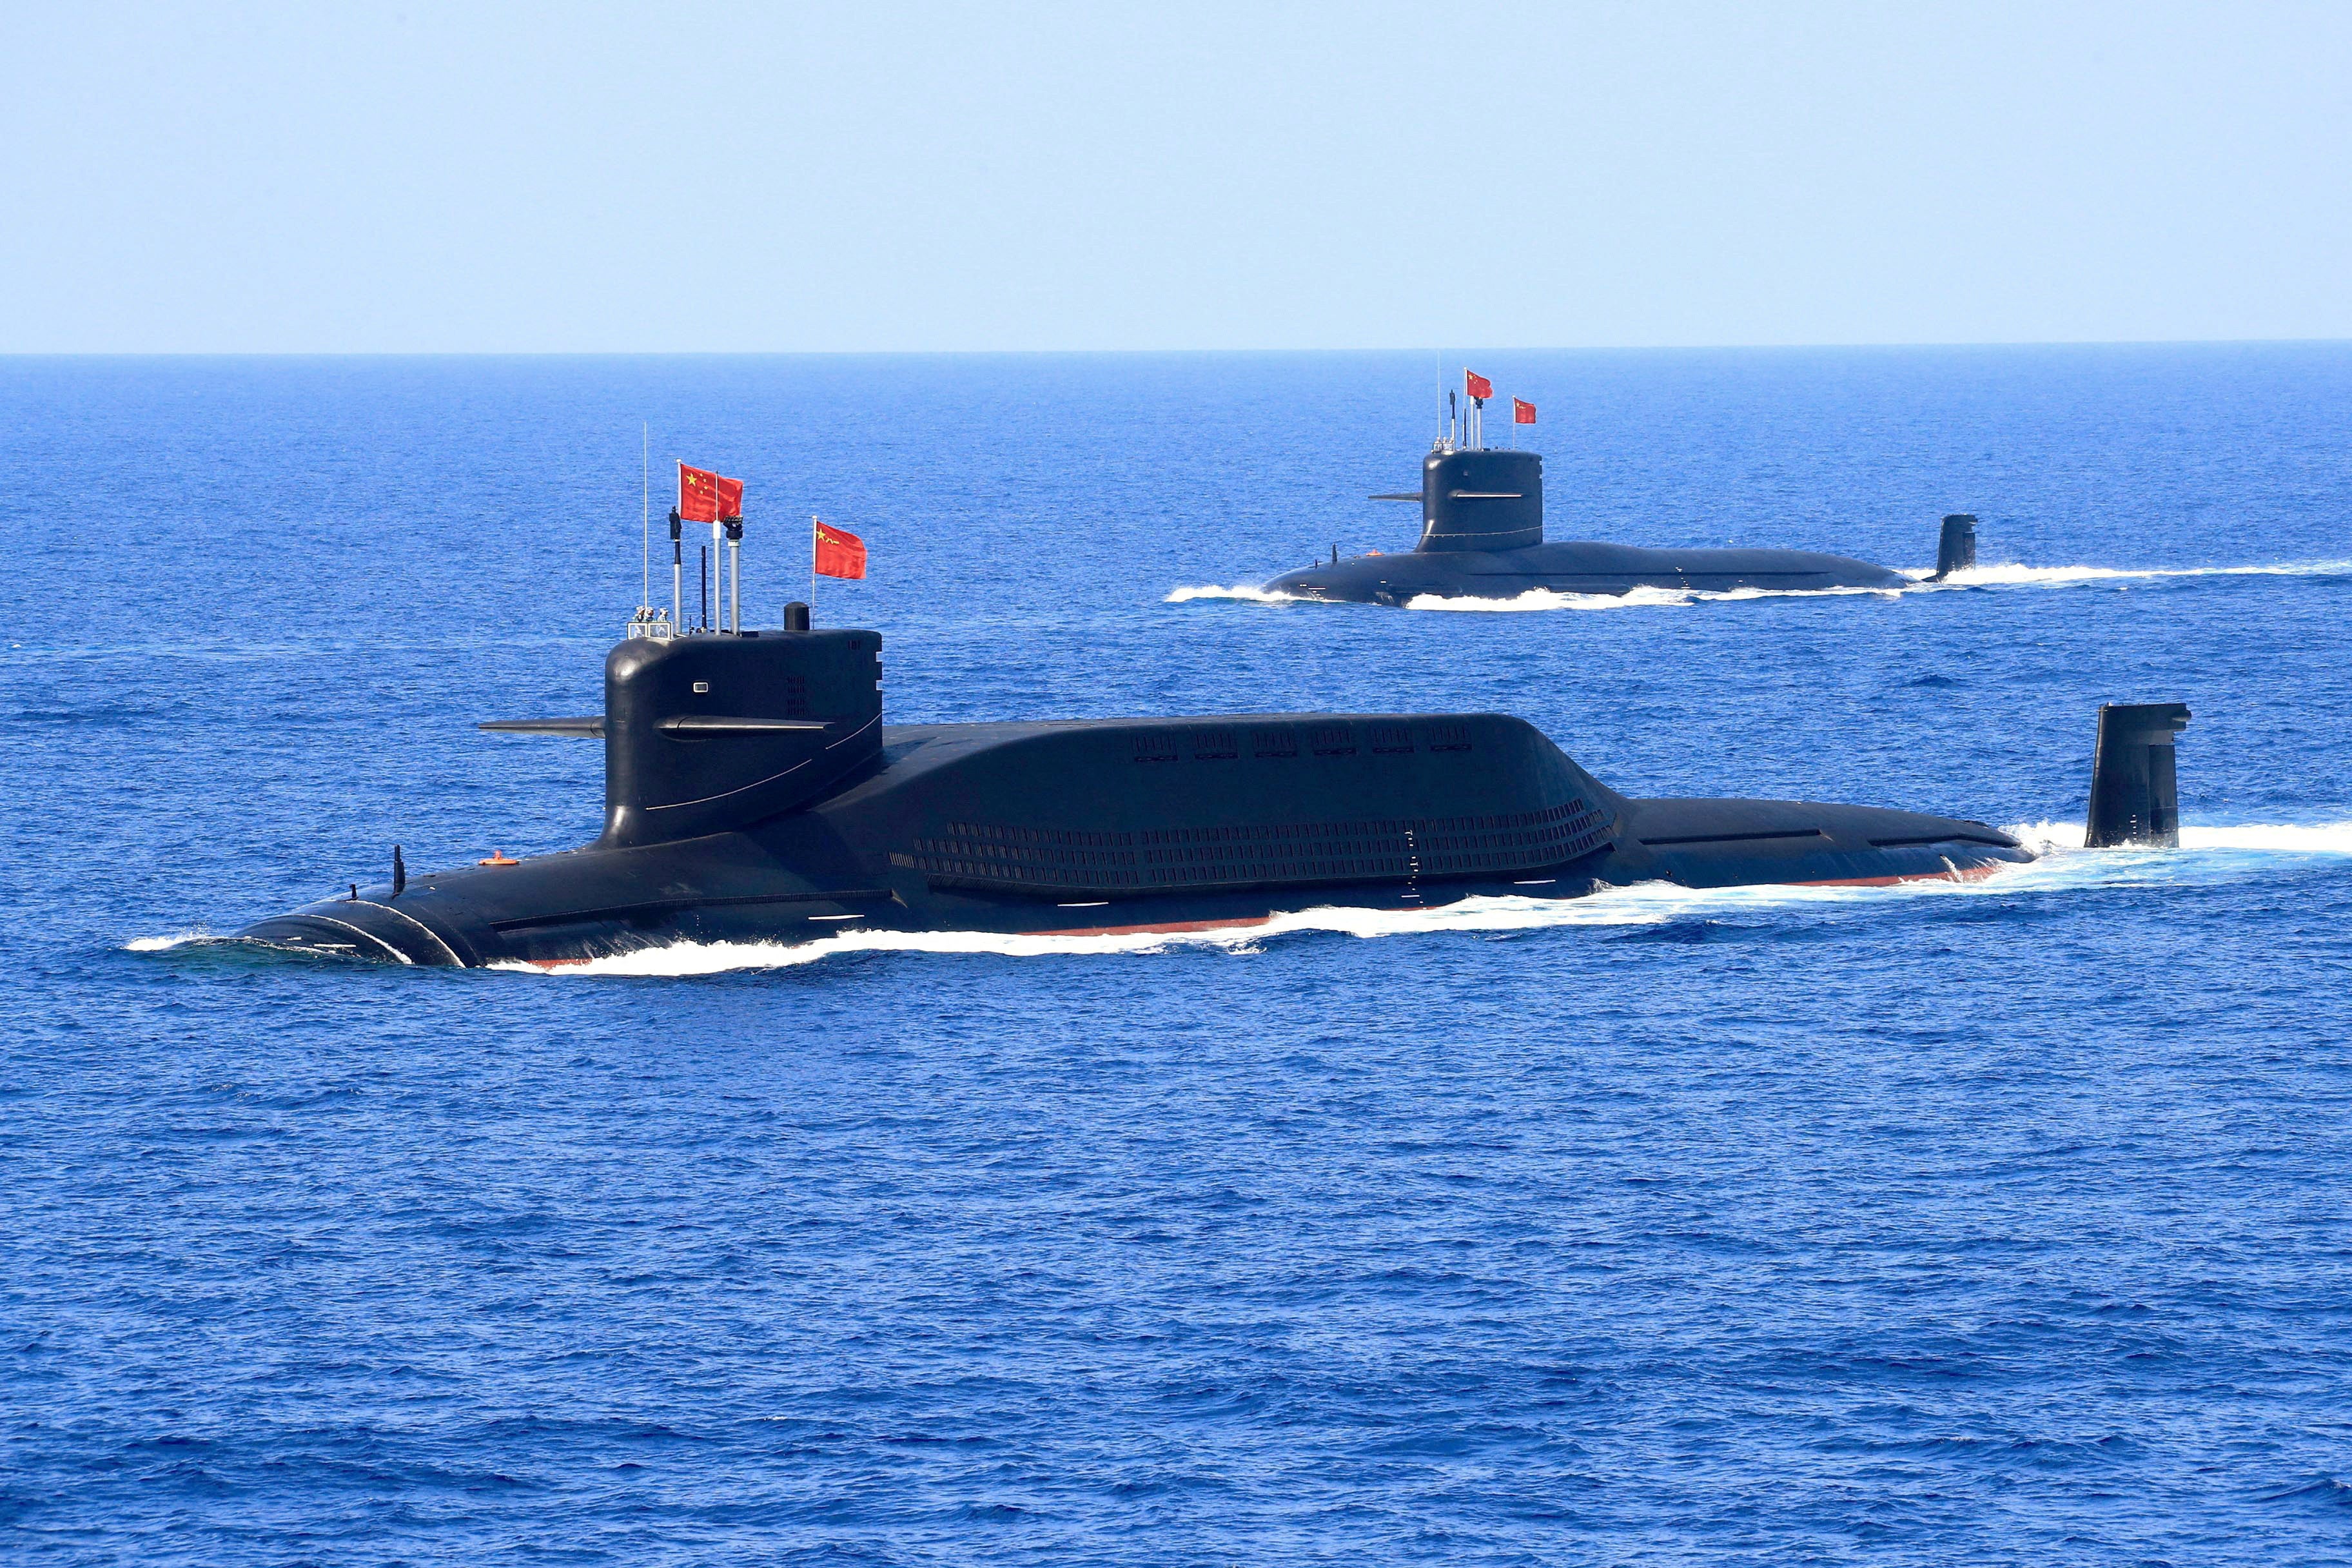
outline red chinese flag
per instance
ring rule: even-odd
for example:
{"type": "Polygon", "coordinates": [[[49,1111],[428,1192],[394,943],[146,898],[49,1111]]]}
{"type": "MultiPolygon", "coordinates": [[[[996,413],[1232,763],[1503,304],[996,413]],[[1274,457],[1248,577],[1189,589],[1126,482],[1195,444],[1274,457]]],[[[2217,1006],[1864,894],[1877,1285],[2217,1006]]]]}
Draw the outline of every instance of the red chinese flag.
{"type": "Polygon", "coordinates": [[[1515,396],[1512,400],[1514,424],[1531,425],[1537,423],[1537,405],[1515,396]]]}
{"type": "Polygon", "coordinates": [[[679,510],[682,521],[713,522],[741,515],[742,482],[679,463],[679,510]]]}
{"type": "Polygon", "coordinates": [[[1493,384],[1489,379],[1465,369],[1467,395],[1474,399],[1486,399],[1494,396],[1493,384]]]}
{"type": "Polygon", "coordinates": [[[858,536],[819,521],[814,523],[814,568],[817,574],[844,579],[863,579],[866,575],[866,548],[858,536]]]}

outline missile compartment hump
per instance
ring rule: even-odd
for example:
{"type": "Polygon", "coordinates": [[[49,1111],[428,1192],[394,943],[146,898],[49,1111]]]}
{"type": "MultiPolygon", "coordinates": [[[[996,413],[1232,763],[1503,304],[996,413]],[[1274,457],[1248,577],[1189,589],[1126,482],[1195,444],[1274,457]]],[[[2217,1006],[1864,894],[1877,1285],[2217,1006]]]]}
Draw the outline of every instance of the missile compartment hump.
{"type": "Polygon", "coordinates": [[[1523,720],[1495,714],[1241,716],[894,731],[888,773],[820,809],[847,840],[887,841],[892,869],[919,874],[930,888],[1061,899],[1496,877],[1560,865],[1606,847],[1616,831],[1617,798],[1523,720]]]}

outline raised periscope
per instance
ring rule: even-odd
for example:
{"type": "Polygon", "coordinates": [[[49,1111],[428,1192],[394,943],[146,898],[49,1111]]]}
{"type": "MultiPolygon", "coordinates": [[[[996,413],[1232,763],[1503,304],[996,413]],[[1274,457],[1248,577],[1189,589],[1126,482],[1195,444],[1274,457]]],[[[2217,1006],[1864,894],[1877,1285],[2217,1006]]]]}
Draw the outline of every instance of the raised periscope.
{"type": "MultiPolygon", "coordinates": [[[[1423,460],[1420,491],[1374,496],[1375,500],[1418,501],[1422,511],[1422,531],[1412,552],[1340,557],[1335,545],[1329,562],[1287,573],[1265,584],[1265,591],[1300,599],[1402,605],[1421,597],[1510,599],[1536,590],[1575,595],[1620,595],[1643,587],[1681,591],[1902,589],[1914,580],[1883,566],[1839,555],[1777,548],[1654,549],[1592,542],[1545,542],[1542,458],[1531,451],[1485,447],[1482,428],[1474,419],[1448,426],[1423,460]]],[[[1935,581],[1976,564],[1975,517],[1956,513],[1943,519],[1935,581]]]]}
{"type": "MultiPolygon", "coordinates": [[[[604,832],[583,849],[408,876],[252,924],[240,936],[290,948],[416,964],[566,963],[677,941],[795,942],[852,928],[1078,934],[1249,927],[1281,912],[1332,905],[1403,910],[1486,895],[1570,898],[1627,883],[1856,885],[1978,877],[2033,857],[2012,837],[1979,822],[1891,810],[1794,802],[1626,798],[1596,781],[1526,721],[1501,714],[1302,714],[885,727],[877,633],[809,629],[805,607],[793,605],[783,630],[634,634],[607,656],[602,715],[486,724],[495,731],[600,738],[606,749],[604,832]]],[[[2177,843],[2172,743],[2185,708],[2105,709],[2090,818],[2097,833],[2177,843]]]]}

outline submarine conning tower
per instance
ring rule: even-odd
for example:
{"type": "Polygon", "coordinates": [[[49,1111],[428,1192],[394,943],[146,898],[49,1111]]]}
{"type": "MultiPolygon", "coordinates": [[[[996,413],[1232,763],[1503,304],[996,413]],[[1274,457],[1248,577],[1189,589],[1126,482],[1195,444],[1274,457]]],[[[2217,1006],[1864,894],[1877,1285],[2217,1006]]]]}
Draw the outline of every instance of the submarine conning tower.
{"type": "Polygon", "coordinates": [[[606,815],[601,847],[622,847],[681,839],[730,830],[806,804],[878,762],[881,751],[880,635],[869,629],[767,631],[667,638],[633,637],[614,648],[605,664],[606,815]]]}
{"type": "Polygon", "coordinates": [[[1519,449],[1457,448],[1443,444],[1424,459],[1423,480],[1423,531],[1415,550],[1422,552],[1517,550],[1543,543],[1542,458],[1538,453],[1519,449]]]}

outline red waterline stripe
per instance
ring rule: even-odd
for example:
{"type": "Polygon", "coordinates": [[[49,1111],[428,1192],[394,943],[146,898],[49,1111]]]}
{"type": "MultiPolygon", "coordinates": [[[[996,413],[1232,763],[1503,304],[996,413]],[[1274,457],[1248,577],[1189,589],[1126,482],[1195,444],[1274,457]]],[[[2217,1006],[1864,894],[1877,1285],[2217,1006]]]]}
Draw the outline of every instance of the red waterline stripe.
{"type": "MultiPolygon", "coordinates": [[[[1234,919],[1069,929],[1033,932],[1006,932],[1002,934],[1070,937],[1190,932],[1256,927],[1269,924],[1273,917],[1269,915],[1234,919]]],[[[594,961],[583,958],[523,961],[544,970],[585,965],[594,961]]]]}
{"type": "Polygon", "coordinates": [[[1201,931],[1255,927],[1269,924],[1273,917],[1269,915],[1234,919],[1063,930],[1027,933],[1049,936],[1096,936],[1201,931]]]}
{"type": "Polygon", "coordinates": [[[1902,876],[1832,879],[1793,883],[1783,885],[1806,887],[1884,887],[1913,882],[1924,882],[1983,879],[1994,874],[2009,862],[1997,862],[1954,868],[1948,871],[1902,876]]]}
{"type": "MultiPolygon", "coordinates": [[[[1981,879],[1990,877],[2009,862],[1971,865],[1948,871],[1874,878],[1842,879],[1777,885],[1805,887],[1883,887],[1906,883],[1981,879]]],[[[1259,926],[1271,922],[1271,915],[1230,921],[1211,921],[1066,930],[1032,933],[1051,936],[1117,935],[1209,931],[1259,926]]]]}

